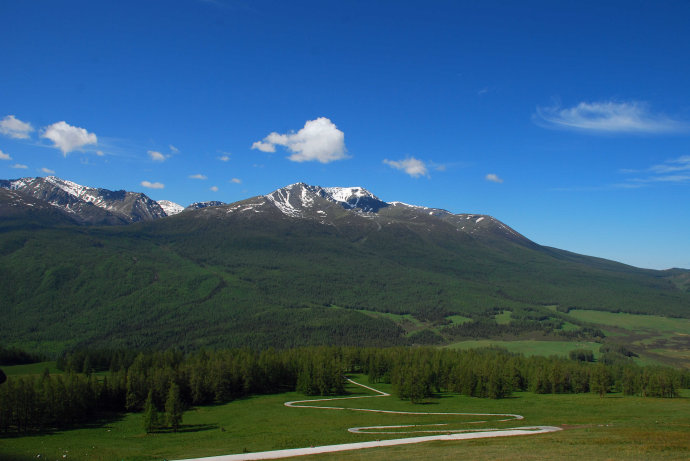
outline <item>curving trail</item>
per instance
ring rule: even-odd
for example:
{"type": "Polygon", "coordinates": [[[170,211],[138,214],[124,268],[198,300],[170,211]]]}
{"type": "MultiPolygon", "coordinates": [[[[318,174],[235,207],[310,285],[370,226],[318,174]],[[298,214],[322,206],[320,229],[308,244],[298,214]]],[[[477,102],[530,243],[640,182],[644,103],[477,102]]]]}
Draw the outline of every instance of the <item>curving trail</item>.
{"type": "MultiPolygon", "coordinates": [[[[445,441],[541,434],[563,430],[559,427],[553,426],[526,426],[507,429],[467,429],[451,430],[442,427],[447,424],[428,424],[420,425],[373,426],[348,428],[348,431],[353,433],[376,434],[443,433],[439,435],[430,435],[393,439],[320,446],[306,448],[288,449],[189,459],[179,461],[241,461],[275,459],[369,448],[382,447],[419,443],[431,441],[445,441]],[[403,432],[390,429],[410,429],[403,432]]],[[[285,406],[295,408],[310,408],[319,409],[414,415],[478,416],[507,417],[495,421],[500,422],[525,419],[522,415],[512,414],[481,413],[423,412],[413,412],[313,405],[318,402],[389,397],[389,394],[345,378],[351,383],[377,393],[376,395],[314,399],[285,402],[285,406]]],[[[487,422],[482,420],[469,422],[478,424],[487,422]]]]}

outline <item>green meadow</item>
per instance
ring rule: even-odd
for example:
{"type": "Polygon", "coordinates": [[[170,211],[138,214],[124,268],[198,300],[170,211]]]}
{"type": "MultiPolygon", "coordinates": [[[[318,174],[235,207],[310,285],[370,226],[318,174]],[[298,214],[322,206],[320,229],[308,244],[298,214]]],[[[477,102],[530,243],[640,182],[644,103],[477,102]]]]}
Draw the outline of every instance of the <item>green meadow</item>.
{"type": "Polygon", "coordinates": [[[592,350],[597,358],[599,348],[602,344],[586,341],[558,341],[536,340],[494,340],[485,339],[481,340],[472,340],[457,342],[447,346],[453,349],[469,349],[489,347],[498,347],[506,349],[512,352],[523,354],[527,356],[549,356],[554,355],[566,357],[570,351],[578,349],[592,350]]]}
{"type": "MultiPolygon", "coordinates": [[[[607,335],[603,343],[572,339],[559,340],[555,337],[525,338],[464,340],[451,343],[447,347],[455,349],[469,349],[483,347],[499,347],[529,356],[537,355],[544,356],[556,355],[567,357],[570,351],[578,349],[588,349],[594,352],[595,358],[600,358],[599,349],[604,343],[624,345],[640,355],[633,360],[640,365],[661,365],[684,368],[690,368],[690,319],[623,313],[617,313],[579,309],[570,310],[567,314],[558,312],[553,305],[550,309],[560,320],[564,321],[562,331],[571,331],[578,325],[586,325],[601,329],[607,335]]],[[[506,324],[511,320],[511,311],[505,311],[496,315],[495,319],[498,324],[506,324]]]]}
{"type": "Polygon", "coordinates": [[[56,361],[51,361],[49,362],[40,362],[28,364],[7,366],[0,367],[7,376],[34,375],[41,375],[47,368],[50,374],[58,374],[63,372],[56,367],[56,361]]]}
{"type": "Polygon", "coordinates": [[[579,321],[596,325],[606,332],[607,336],[611,342],[623,344],[634,350],[640,357],[638,361],[642,364],[660,364],[677,367],[690,368],[690,319],[623,313],[616,313],[577,309],[570,311],[567,315],[579,321]]]}
{"type": "MultiPolygon", "coordinates": [[[[158,460],[208,456],[404,437],[400,434],[352,434],[346,429],[359,426],[448,423],[447,429],[503,428],[536,425],[557,425],[566,429],[556,433],[518,437],[430,443],[311,456],[305,459],[344,460],[395,460],[480,459],[560,459],[576,457],[587,459],[684,459],[690,458],[690,392],[685,391],[681,398],[671,399],[632,397],[610,394],[603,398],[593,394],[539,395],[525,392],[517,393],[512,398],[497,400],[474,398],[452,394],[438,394],[421,405],[391,397],[325,402],[317,405],[424,412],[516,413],[526,417],[521,421],[498,422],[499,417],[402,415],[309,408],[287,408],[283,402],[310,398],[294,392],[241,399],[223,405],[196,407],[185,412],[180,432],[144,433],[141,413],[118,414],[87,427],[44,434],[0,439],[0,459],[23,461],[31,459],[114,460],[158,460]]],[[[349,384],[347,390],[351,396],[374,395],[370,391],[349,384]]],[[[390,385],[375,382],[376,389],[391,392],[390,385]]],[[[366,376],[352,376],[367,385],[366,376]]]]}

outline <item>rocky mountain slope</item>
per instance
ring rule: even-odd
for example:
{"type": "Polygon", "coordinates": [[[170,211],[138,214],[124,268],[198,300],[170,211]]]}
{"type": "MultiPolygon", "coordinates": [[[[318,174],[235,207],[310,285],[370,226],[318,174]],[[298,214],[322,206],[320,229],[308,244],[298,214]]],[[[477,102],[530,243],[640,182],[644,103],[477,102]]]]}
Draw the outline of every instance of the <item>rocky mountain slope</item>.
{"type": "Polygon", "coordinates": [[[0,187],[22,193],[46,202],[68,213],[78,222],[93,224],[120,224],[157,219],[168,215],[160,205],[142,193],[127,192],[123,190],[117,191],[83,186],[70,181],[65,180],[52,176],[47,177],[25,178],[14,180],[0,180],[0,187]]]}
{"type": "Polygon", "coordinates": [[[463,235],[479,237],[504,239],[530,246],[536,245],[503,223],[488,215],[472,214],[454,214],[442,209],[422,207],[398,202],[384,202],[366,189],[359,187],[334,187],[326,188],[300,183],[296,183],[277,190],[269,194],[226,205],[219,203],[200,212],[199,217],[222,219],[272,219],[300,219],[327,226],[350,225],[358,225],[380,229],[384,226],[402,223],[429,232],[453,231],[463,235]]]}

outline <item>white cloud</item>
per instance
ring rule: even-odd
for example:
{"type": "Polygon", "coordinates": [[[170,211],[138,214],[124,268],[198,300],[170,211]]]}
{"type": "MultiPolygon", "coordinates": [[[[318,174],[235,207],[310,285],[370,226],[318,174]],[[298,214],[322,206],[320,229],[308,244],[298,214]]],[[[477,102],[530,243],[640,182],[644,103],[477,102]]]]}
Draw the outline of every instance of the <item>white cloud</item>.
{"type": "Polygon", "coordinates": [[[206,180],[207,178],[208,177],[202,174],[193,174],[195,175],[190,175],[189,178],[193,179],[206,180]]]}
{"type": "Polygon", "coordinates": [[[0,150],[0,160],[11,160],[11,156],[10,155],[5,153],[0,150]]]}
{"type": "Polygon", "coordinates": [[[264,152],[272,153],[276,151],[275,147],[273,144],[266,142],[257,141],[252,144],[251,149],[256,149],[261,151],[264,152]]]}
{"type": "Polygon", "coordinates": [[[162,183],[158,182],[150,182],[145,180],[140,183],[142,187],[144,187],[152,189],[162,189],[166,186],[162,183]]]}
{"type": "Polygon", "coordinates": [[[55,174],[55,171],[45,167],[44,167],[39,170],[43,173],[48,174],[55,174]]]}
{"type": "Polygon", "coordinates": [[[157,151],[150,150],[147,152],[151,160],[152,160],[156,162],[162,162],[166,160],[167,156],[157,151]]]}
{"type": "Polygon", "coordinates": [[[96,152],[97,156],[105,156],[104,152],[101,150],[97,150],[96,152]]]}
{"type": "Polygon", "coordinates": [[[404,171],[407,174],[413,177],[425,176],[429,177],[427,165],[424,162],[413,157],[409,157],[405,159],[397,161],[385,159],[384,158],[383,163],[388,165],[396,169],[404,171]]]}
{"type": "Polygon", "coordinates": [[[90,133],[83,128],[73,126],[68,124],[64,121],[61,121],[44,128],[41,137],[49,139],[54,142],[54,147],[59,148],[65,157],[70,152],[74,150],[79,149],[86,145],[97,144],[97,137],[94,133],[90,133]]]}
{"type": "Polygon", "coordinates": [[[230,160],[230,156],[228,155],[224,155],[219,157],[218,156],[218,160],[222,161],[223,162],[228,162],[230,160]]]}
{"type": "Polygon", "coordinates": [[[237,178],[233,178],[229,181],[236,184],[240,184],[242,183],[241,179],[237,178]]]}
{"type": "Polygon", "coordinates": [[[17,164],[12,165],[11,168],[20,169],[28,169],[28,166],[26,165],[17,163],[17,164]]]}
{"type": "Polygon", "coordinates": [[[216,186],[212,186],[211,188],[210,186],[210,190],[214,192],[216,192],[220,189],[216,186]]]}
{"type": "Polygon", "coordinates": [[[170,144],[169,147],[170,151],[174,154],[176,154],[180,152],[179,149],[174,146],[175,145],[170,144]]]}
{"type": "Polygon", "coordinates": [[[607,102],[582,102],[572,108],[562,108],[558,105],[544,108],[538,107],[535,116],[536,122],[546,127],[569,129],[597,132],[622,133],[663,133],[682,132],[690,130],[690,124],[672,119],[662,114],[655,114],[650,112],[646,104],[634,101],[623,103],[609,101],[607,102]]]}
{"type": "Polygon", "coordinates": [[[485,175],[485,180],[496,183],[503,183],[503,179],[502,179],[497,175],[492,173],[485,175]]]}
{"type": "Polygon", "coordinates": [[[254,142],[251,148],[266,152],[275,152],[275,145],[285,146],[292,153],[287,159],[296,162],[317,161],[321,163],[327,163],[348,158],[344,140],[344,133],[335,126],[328,118],[321,117],[306,122],[304,127],[295,133],[283,134],[272,132],[261,141],[254,142]]]}
{"type": "Polygon", "coordinates": [[[13,115],[8,115],[0,121],[0,133],[15,139],[28,139],[30,132],[34,131],[34,130],[30,123],[21,121],[13,115]]]}

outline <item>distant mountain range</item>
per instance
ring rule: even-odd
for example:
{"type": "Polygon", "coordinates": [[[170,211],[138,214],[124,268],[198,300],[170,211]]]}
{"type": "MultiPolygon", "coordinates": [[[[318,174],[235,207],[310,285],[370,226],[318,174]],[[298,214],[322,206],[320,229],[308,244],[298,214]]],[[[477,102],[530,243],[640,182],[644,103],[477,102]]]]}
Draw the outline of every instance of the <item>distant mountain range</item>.
{"type": "MultiPolygon", "coordinates": [[[[195,210],[228,205],[224,210],[208,211],[220,217],[223,213],[274,213],[279,212],[288,217],[314,220],[331,225],[347,211],[353,212],[352,216],[383,224],[392,219],[397,220],[403,219],[416,220],[415,224],[425,222],[430,226],[441,223],[452,224],[458,232],[469,233],[501,234],[507,238],[529,244],[528,240],[504,224],[489,216],[469,214],[454,214],[441,209],[421,207],[398,202],[386,203],[362,187],[334,187],[326,188],[299,183],[290,185],[263,196],[256,197],[230,205],[220,201],[197,202],[185,207],[167,200],[154,201],[142,193],[109,190],[84,186],[52,176],[0,181],[0,188],[19,192],[63,212],[76,223],[112,225],[154,220],[175,215],[186,210],[195,210]]],[[[15,195],[15,204],[20,205],[22,195],[15,195]]]]}
{"type": "Polygon", "coordinates": [[[690,317],[690,270],[653,271],[539,245],[490,215],[454,214],[444,210],[383,201],[362,187],[321,187],[299,183],[235,203],[205,202],[184,207],[170,202],[150,200],[145,194],[86,187],[54,177],[0,180],[0,337],[0,344],[23,346],[44,351],[57,351],[80,346],[118,347],[283,346],[322,344],[392,345],[442,343],[468,337],[519,337],[524,334],[593,339],[604,333],[564,315],[575,308],[690,317]],[[508,312],[507,321],[495,321],[500,313],[508,312]]]}

